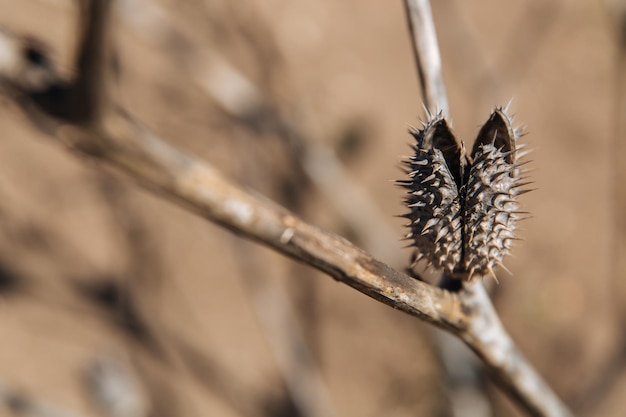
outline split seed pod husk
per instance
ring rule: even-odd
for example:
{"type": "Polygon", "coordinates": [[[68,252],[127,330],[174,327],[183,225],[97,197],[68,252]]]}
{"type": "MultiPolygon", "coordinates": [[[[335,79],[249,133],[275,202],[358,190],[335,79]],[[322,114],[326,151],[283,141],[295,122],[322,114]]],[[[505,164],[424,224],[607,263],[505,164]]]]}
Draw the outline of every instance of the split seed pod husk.
{"type": "Polygon", "coordinates": [[[519,195],[527,191],[525,187],[528,183],[523,181],[520,159],[522,146],[517,143],[522,131],[512,128],[512,121],[505,108],[496,108],[479,131],[470,156],[466,155],[464,144],[456,138],[443,114],[428,114],[422,129],[411,128],[410,133],[416,141],[412,148],[414,153],[403,162],[407,178],[396,182],[407,190],[405,203],[409,211],[402,216],[407,218],[409,231],[405,237],[416,249],[411,267],[423,259],[433,268],[444,270],[450,276],[471,279],[477,276],[491,275],[495,278],[494,270],[498,265],[502,266],[503,259],[510,251],[518,221],[526,217],[526,213],[520,211],[517,200],[519,195]]]}

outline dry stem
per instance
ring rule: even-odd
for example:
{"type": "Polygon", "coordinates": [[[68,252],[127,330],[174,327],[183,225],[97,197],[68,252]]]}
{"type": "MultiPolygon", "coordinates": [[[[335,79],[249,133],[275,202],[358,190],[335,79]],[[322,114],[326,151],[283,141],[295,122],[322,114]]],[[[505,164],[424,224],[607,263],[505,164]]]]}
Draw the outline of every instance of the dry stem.
{"type": "MultiPolygon", "coordinates": [[[[543,416],[567,416],[571,414],[560,400],[521,354],[502,325],[482,283],[478,280],[471,283],[466,283],[459,295],[462,305],[467,306],[472,313],[467,329],[457,335],[481,358],[494,378],[499,381],[501,387],[532,415],[543,416]]],[[[439,51],[429,0],[405,0],[405,6],[425,104],[430,109],[439,108],[447,115],[449,114],[439,51]]]]}

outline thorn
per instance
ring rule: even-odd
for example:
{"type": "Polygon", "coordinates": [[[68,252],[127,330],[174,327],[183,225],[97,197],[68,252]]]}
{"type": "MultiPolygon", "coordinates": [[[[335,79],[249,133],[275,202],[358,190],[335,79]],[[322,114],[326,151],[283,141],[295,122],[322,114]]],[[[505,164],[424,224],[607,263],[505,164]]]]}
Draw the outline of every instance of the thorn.
{"type": "Polygon", "coordinates": [[[533,189],[516,190],[514,195],[518,196],[521,195],[526,194],[526,193],[538,190],[538,188],[531,188],[533,189]]]}
{"type": "Polygon", "coordinates": [[[525,182],[517,183],[513,186],[511,187],[511,191],[512,190],[529,185],[535,184],[534,180],[529,182],[525,182]]]}
{"type": "Polygon", "coordinates": [[[509,109],[512,103],[514,98],[512,96],[511,98],[507,103],[502,110],[508,116],[509,109]]]}
{"type": "Polygon", "coordinates": [[[510,150],[505,152],[501,152],[501,156],[505,158],[511,155],[515,155],[517,159],[520,159],[518,153],[520,150],[519,146],[518,148],[510,150]]]}
{"type": "MultiPolygon", "coordinates": [[[[509,204],[511,203],[516,204],[518,203],[517,200],[511,199],[507,199],[500,202],[503,203],[500,205],[504,206],[505,204],[509,204]]],[[[504,210],[507,212],[508,212],[508,210],[504,210]]]]}
{"type": "MultiPolygon", "coordinates": [[[[517,216],[513,218],[516,221],[522,221],[534,218],[534,216],[529,213],[528,214],[527,216],[517,216]]],[[[519,229],[517,230],[522,230],[520,229],[519,229]]],[[[515,212],[514,214],[516,214],[515,212]]]]}
{"type": "Polygon", "coordinates": [[[421,181],[420,183],[423,184],[427,182],[431,181],[437,177],[433,174],[430,175],[421,181]]]}
{"type": "Polygon", "coordinates": [[[432,167],[432,173],[434,174],[440,172],[443,168],[444,165],[442,164],[434,164],[432,167]]]}
{"type": "Polygon", "coordinates": [[[495,273],[491,267],[492,266],[488,265],[486,267],[488,271],[493,278],[498,285],[499,283],[499,282],[495,273]]]}
{"type": "Polygon", "coordinates": [[[424,103],[422,103],[422,106],[424,110],[428,120],[429,123],[432,119],[433,118],[432,115],[424,103]]]}
{"type": "Polygon", "coordinates": [[[475,271],[475,267],[472,267],[468,273],[468,281],[472,281],[475,271]]]}
{"type": "Polygon", "coordinates": [[[412,268],[416,266],[418,262],[422,260],[425,256],[423,253],[418,253],[414,255],[410,265],[409,267],[412,268]]]}
{"type": "Polygon", "coordinates": [[[512,276],[513,276],[513,274],[501,261],[497,260],[494,261],[494,262],[509,274],[512,276]]]}
{"type": "Polygon", "coordinates": [[[436,237],[434,242],[436,243],[445,235],[449,232],[448,227],[442,227],[437,233],[436,237]]]}
{"type": "Polygon", "coordinates": [[[522,166],[526,165],[534,161],[530,160],[527,160],[527,161],[516,162],[513,166],[515,167],[513,168],[518,168],[522,166]]]}
{"type": "Polygon", "coordinates": [[[409,190],[413,188],[412,183],[411,181],[407,180],[406,182],[402,182],[398,181],[395,183],[396,186],[402,188],[409,189],[409,190]]]}
{"type": "Polygon", "coordinates": [[[426,159],[421,159],[419,160],[415,159],[411,161],[411,165],[416,166],[414,165],[423,166],[427,166],[429,163],[430,162],[426,159]]]}
{"type": "Polygon", "coordinates": [[[530,149],[522,151],[519,151],[519,147],[516,155],[517,159],[521,159],[525,157],[529,154],[533,152],[534,150],[535,149],[530,149]]]}
{"type": "Polygon", "coordinates": [[[537,167],[534,167],[530,168],[520,169],[519,172],[522,175],[524,175],[538,171],[540,169],[537,167]]]}
{"type": "Polygon", "coordinates": [[[439,223],[439,219],[435,218],[432,218],[428,220],[422,230],[421,234],[423,235],[427,233],[429,229],[438,223],[439,223]]]}

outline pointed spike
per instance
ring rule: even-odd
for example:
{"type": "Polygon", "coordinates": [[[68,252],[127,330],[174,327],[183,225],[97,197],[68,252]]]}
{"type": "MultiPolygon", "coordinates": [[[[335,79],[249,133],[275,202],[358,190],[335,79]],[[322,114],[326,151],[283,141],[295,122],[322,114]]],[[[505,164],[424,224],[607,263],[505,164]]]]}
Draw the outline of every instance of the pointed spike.
{"type": "Polygon", "coordinates": [[[486,267],[487,270],[492,277],[495,281],[498,285],[499,283],[499,282],[495,273],[490,265],[488,264],[486,267]]]}
{"type": "MultiPolygon", "coordinates": [[[[533,218],[535,217],[529,214],[530,215],[524,216],[515,216],[513,219],[513,220],[518,221],[523,221],[528,220],[533,218]]],[[[523,230],[521,229],[517,228],[519,229],[517,230],[523,230]]]]}
{"type": "Polygon", "coordinates": [[[432,119],[432,115],[428,108],[427,107],[423,102],[422,104],[423,108],[425,112],[427,118],[429,123],[432,119]]]}
{"type": "Polygon", "coordinates": [[[471,267],[468,273],[468,281],[472,281],[475,273],[475,268],[477,267],[471,267]]]}
{"type": "Polygon", "coordinates": [[[494,260],[495,263],[504,270],[510,275],[513,276],[513,273],[499,260],[494,260]]]}
{"type": "Polygon", "coordinates": [[[448,227],[442,227],[437,233],[436,237],[434,242],[437,243],[442,237],[446,235],[449,231],[448,227]]]}
{"type": "Polygon", "coordinates": [[[537,188],[530,188],[532,189],[515,190],[515,195],[517,196],[525,194],[529,192],[535,191],[539,189],[537,188]]]}
{"type": "Polygon", "coordinates": [[[527,127],[526,125],[521,125],[523,126],[518,126],[513,129],[514,135],[516,136],[516,140],[517,139],[526,135],[527,127]]]}
{"type": "Polygon", "coordinates": [[[417,253],[413,258],[410,265],[410,268],[413,268],[426,256],[422,253],[417,253]]]}
{"type": "Polygon", "coordinates": [[[431,227],[439,223],[439,219],[435,218],[430,218],[426,223],[421,232],[422,235],[426,234],[431,227]]]}
{"type": "Polygon", "coordinates": [[[418,166],[427,166],[429,163],[428,159],[424,159],[416,160],[418,159],[414,159],[411,161],[411,165],[413,166],[417,165],[418,166]]]}
{"type": "Polygon", "coordinates": [[[533,152],[535,150],[531,149],[527,149],[529,150],[519,151],[519,149],[516,155],[517,159],[521,159],[525,157],[529,154],[533,152]]]}
{"type": "Polygon", "coordinates": [[[427,182],[431,181],[437,177],[433,174],[430,175],[422,180],[420,183],[423,184],[427,182]]]}
{"type": "Polygon", "coordinates": [[[510,99],[504,107],[503,109],[502,107],[502,112],[508,115],[509,110],[514,98],[512,96],[510,99]]]}
{"type": "Polygon", "coordinates": [[[518,168],[533,162],[532,160],[525,160],[527,161],[523,161],[517,162],[514,164],[513,165],[514,168],[518,168]]]}
{"type": "Polygon", "coordinates": [[[501,156],[503,157],[507,157],[511,155],[515,155],[517,159],[521,159],[520,152],[520,151],[523,147],[522,145],[518,145],[517,148],[513,149],[510,150],[505,152],[501,152],[501,156]]]}
{"type": "Polygon", "coordinates": [[[535,172],[536,172],[540,169],[537,167],[531,167],[533,168],[529,168],[519,169],[520,178],[523,178],[520,176],[525,176],[525,178],[527,178],[529,177],[525,175],[527,174],[535,172]]]}
{"type": "Polygon", "coordinates": [[[535,184],[534,180],[529,182],[514,183],[516,184],[512,186],[511,189],[512,190],[523,187],[529,185],[535,184]]]}

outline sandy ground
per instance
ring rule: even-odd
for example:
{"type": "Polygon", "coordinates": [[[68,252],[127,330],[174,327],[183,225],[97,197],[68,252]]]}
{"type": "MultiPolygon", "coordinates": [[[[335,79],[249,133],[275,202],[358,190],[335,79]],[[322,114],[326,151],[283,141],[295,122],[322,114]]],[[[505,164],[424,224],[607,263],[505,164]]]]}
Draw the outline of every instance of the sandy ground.
{"type": "MultiPolygon", "coordinates": [[[[128,366],[142,383],[140,395],[153,416],[286,416],[290,415],[284,381],[264,327],[259,284],[285,290],[339,416],[447,416],[445,388],[430,327],[269,251],[248,243],[78,156],[39,133],[4,99],[0,115],[0,382],[32,398],[85,415],[99,415],[85,388],[85,374],[98,358],[112,358],[128,366]]],[[[494,296],[499,313],[521,349],[569,405],[594,404],[588,415],[623,416],[626,375],[620,367],[623,323],[620,307],[626,300],[616,277],[611,277],[614,105],[616,49],[610,12],[600,2],[552,0],[474,1],[433,1],[454,129],[469,144],[493,107],[514,98],[512,108],[532,147],[537,191],[524,197],[523,206],[535,216],[523,224],[524,240],[505,263],[514,276],[501,272],[494,296]],[[614,371],[614,380],[598,394],[592,388],[614,371]]],[[[204,67],[227,62],[251,80],[309,135],[311,142],[339,150],[352,179],[370,196],[380,214],[376,221],[398,238],[402,235],[401,192],[389,181],[399,177],[398,162],[408,151],[407,124],[416,124],[423,111],[401,1],[270,0],[263,2],[127,0],[116,18],[115,32],[121,67],[120,102],[162,137],[209,161],[241,182],[292,208],[308,220],[366,245],[359,232],[348,228],[326,194],[298,180],[301,171],[281,140],[268,133],[258,134],[234,122],[201,86],[204,67]]],[[[75,10],[70,0],[0,0],[0,25],[46,40],[61,70],[70,75],[75,10]]],[[[400,269],[408,261],[409,252],[394,239],[366,248],[400,269]]],[[[487,386],[498,416],[520,415],[495,389],[487,386]]],[[[14,415],[1,406],[0,415],[14,415]]]]}

